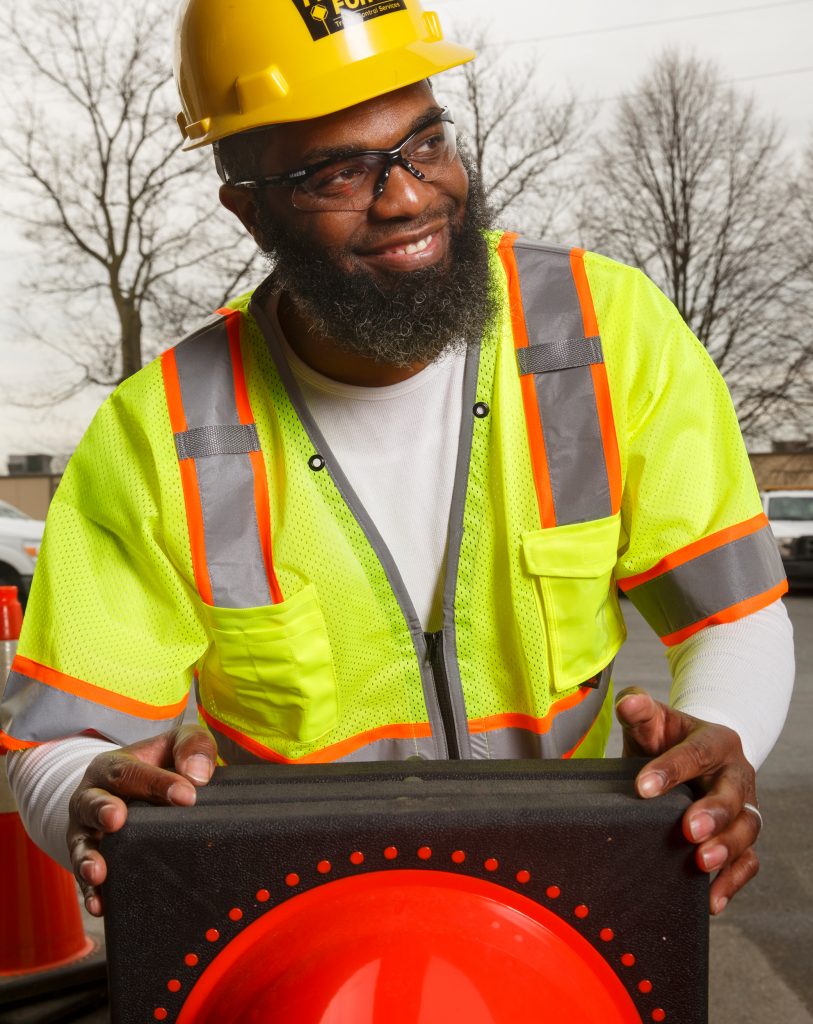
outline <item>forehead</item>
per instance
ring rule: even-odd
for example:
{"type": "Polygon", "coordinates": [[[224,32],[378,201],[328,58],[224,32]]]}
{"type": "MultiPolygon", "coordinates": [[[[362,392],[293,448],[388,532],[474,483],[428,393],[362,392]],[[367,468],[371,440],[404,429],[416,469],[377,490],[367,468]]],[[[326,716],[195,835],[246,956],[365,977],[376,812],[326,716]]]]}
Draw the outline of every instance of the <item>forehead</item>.
{"type": "Polygon", "coordinates": [[[367,149],[389,148],[399,143],[410,129],[415,120],[428,112],[440,108],[427,82],[420,82],[321,118],[278,125],[268,135],[268,144],[263,161],[267,168],[290,168],[299,166],[317,158],[322,150],[351,146],[367,149]]]}

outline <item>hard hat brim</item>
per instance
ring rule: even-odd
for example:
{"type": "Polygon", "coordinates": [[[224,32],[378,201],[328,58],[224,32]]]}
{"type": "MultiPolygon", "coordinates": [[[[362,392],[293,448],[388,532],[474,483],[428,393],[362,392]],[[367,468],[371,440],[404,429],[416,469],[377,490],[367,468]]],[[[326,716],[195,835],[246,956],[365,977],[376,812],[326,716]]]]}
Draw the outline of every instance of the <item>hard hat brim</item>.
{"type": "Polygon", "coordinates": [[[306,88],[298,87],[295,102],[281,90],[269,90],[268,102],[253,108],[250,117],[238,112],[209,119],[186,127],[183,150],[189,151],[205,146],[232,135],[262,127],[318,118],[416,83],[471,61],[476,55],[472,49],[444,41],[416,41],[400,49],[395,60],[392,53],[378,53],[309,81],[306,88]],[[349,97],[346,105],[341,104],[342,93],[349,97]]]}

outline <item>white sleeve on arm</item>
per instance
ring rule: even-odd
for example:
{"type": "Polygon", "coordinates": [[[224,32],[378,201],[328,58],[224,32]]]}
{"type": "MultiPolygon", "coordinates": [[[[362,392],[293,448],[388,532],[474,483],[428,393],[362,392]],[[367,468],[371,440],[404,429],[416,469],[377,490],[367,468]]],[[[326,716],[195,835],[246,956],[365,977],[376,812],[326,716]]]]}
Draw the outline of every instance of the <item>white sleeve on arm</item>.
{"type": "Polygon", "coordinates": [[[49,742],[23,751],[10,752],[6,756],[9,781],[23,823],[32,840],[58,863],[71,870],[66,840],[70,799],[93,758],[103,752],[116,749],[116,745],[104,740],[83,735],[49,742]]]}
{"type": "Polygon", "coordinates": [[[770,752],[782,729],[790,703],[795,671],[792,626],[783,603],[778,601],[737,621],[705,628],[666,652],[672,675],[671,704],[678,709],[701,719],[730,727],[739,734],[746,758],[755,769],[759,768],[770,752]]]}

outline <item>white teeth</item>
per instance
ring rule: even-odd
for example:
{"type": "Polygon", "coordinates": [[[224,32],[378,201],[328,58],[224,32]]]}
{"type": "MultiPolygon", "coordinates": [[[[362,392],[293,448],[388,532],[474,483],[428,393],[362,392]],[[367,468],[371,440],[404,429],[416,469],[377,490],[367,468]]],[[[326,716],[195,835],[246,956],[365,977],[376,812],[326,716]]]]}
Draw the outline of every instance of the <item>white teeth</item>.
{"type": "Polygon", "coordinates": [[[406,247],[388,250],[391,253],[411,255],[425,250],[430,244],[434,236],[430,234],[416,243],[412,243],[406,247]]]}

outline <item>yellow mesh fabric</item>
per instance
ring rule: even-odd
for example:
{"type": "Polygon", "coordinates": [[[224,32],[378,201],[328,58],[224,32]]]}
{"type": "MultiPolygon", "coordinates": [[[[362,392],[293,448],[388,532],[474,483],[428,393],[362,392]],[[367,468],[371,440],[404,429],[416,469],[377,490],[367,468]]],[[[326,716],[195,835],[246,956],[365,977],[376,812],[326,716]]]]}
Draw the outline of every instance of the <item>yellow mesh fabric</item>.
{"type": "Polygon", "coordinates": [[[666,555],[719,530],[750,518],[762,511],[758,494],[728,390],[713,362],[666,297],[642,273],[594,254],[587,254],[585,264],[596,311],[610,384],[624,481],[622,518],[628,542],[621,550],[616,576],[621,579],[648,569],[666,555]]]}
{"type": "MultiPolygon", "coordinates": [[[[505,275],[498,256],[492,249],[492,274],[499,287],[501,305],[498,326],[482,346],[477,397],[491,407],[492,415],[475,421],[456,597],[457,642],[460,671],[469,719],[476,719],[511,712],[543,718],[552,701],[544,631],[532,584],[520,561],[520,539],[525,532],[539,528],[539,513],[534,485],[510,317],[505,275]]],[[[501,236],[492,235],[493,246],[501,236]]]]}
{"type": "Polygon", "coordinates": [[[183,499],[159,364],[155,362],[124,384],[104,403],[70,462],[50,508],[40,560],[27,610],[19,650],[21,655],[95,686],[157,706],[175,704],[188,692],[192,668],[207,642],[189,585],[192,575],[183,499]]]}
{"type": "MultiPolygon", "coordinates": [[[[233,716],[227,723],[242,731],[251,726],[251,733],[287,758],[299,758],[344,739],[392,723],[423,723],[427,720],[417,656],[400,607],[373,550],[326,469],[314,473],[307,462],[316,453],[288,397],[261,332],[253,318],[244,315],[242,337],[250,397],[263,449],[268,455],[274,563],[284,598],[299,592],[306,583],[313,583],[325,618],[337,682],[340,715],[337,727],[311,744],[292,741],[270,728],[257,734],[257,725],[233,716]]],[[[236,305],[246,307],[246,296],[236,305]]]]}

